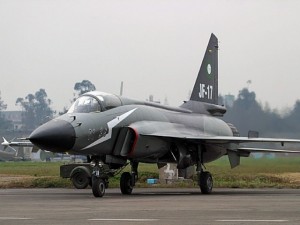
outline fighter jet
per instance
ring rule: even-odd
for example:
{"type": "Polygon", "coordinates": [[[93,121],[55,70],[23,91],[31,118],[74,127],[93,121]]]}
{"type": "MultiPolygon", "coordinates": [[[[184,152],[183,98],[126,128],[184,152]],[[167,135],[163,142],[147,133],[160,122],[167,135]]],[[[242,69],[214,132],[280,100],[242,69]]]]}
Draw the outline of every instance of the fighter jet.
{"type": "Polygon", "coordinates": [[[220,117],[226,112],[226,108],[218,104],[218,38],[212,33],[190,98],[178,107],[171,107],[145,101],[139,101],[111,94],[96,91],[85,93],[76,100],[67,113],[42,125],[32,132],[28,139],[35,145],[44,150],[55,152],[67,152],[74,154],[86,155],[93,166],[92,179],[92,192],[95,197],[103,197],[108,184],[108,179],[113,176],[123,168],[130,163],[132,171],[122,173],[120,181],[120,189],[123,194],[131,194],[138,178],[138,166],[139,162],[148,163],[156,163],[161,166],[170,163],[175,163],[180,170],[196,164],[199,184],[202,193],[207,194],[212,193],[213,183],[212,175],[205,169],[204,164],[215,160],[227,154],[232,168],[240,164],[240,157],[247,157],[252,152],[296,152],[288,150],[276,149],[252,148],[243,146],[239,144],[255,142],[264,143],[300,143],[300,140],[290,139],[255,138],[241,137],[234,126],[223,121],[220,117]]]}

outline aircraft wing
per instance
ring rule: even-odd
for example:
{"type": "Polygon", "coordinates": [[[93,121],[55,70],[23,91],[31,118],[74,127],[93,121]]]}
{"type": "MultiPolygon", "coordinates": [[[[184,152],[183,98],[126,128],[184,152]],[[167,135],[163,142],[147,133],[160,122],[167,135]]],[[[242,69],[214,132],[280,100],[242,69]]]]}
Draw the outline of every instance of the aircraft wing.
{"type": "MultiPolygon", "coordinates": [[[[286,143],[296,143],[300,144],[300,139],[295,139],[273,138],[253,138],[245,137],[229,136],[225,136],[209,135],[205,133],[198,130],[187,127],[181,124],[170,123],[166,122],[146,121],[142,121],[131,124],[129,127],[133,128],[137,131],[139,135],[145,136],[149,136],[165,138],[177,139],[184,140],[196,143],[222,144],[230,144],[253,143],[279,143],[283,146],[286,143]]],[[[251,151],[251,148],[247,148],[247,150],[251,151]]],[[[240,150],[246,150],[245,148],[240,150]]]]}
{"type": "Polygon", "coordinates": [[[258,148],[252,148],[243,147],[236,149],[239,151],[251,152],[256,153],[269,153],[267,152],[272,153],[300,153],[300,151],[296,150],[279,149],[274,149],[258,148]]]}
{"type": "Polygon", "coordinates": [[[170,134],[163,132],[154,133],[147,136],[153,136],[165,138],[172,138],[179,139],[201,144],[220,144],[228,146],[228,150],[237,151],[241,153],[253,153],[257,152],[274,153],[300,153],[300,150],[277,149],[258,148],[250,147],[240,147],[239,144],[246,143],[280,143],[283,147],[285,143],[289,143],[300,144],[300,139],[291,139],[269,138],[251,138],[245,137],[223,136],[210,136],[204,135],[194,136],[196,135],[189,136],[180,134],[176,135],[173,130],[170,134]]]}
{"type": "Polygon", "coordinates": [[[242,146],[239,144],[254,143],[259,143],[263,144],[278,143],[282,146],[286,143],[290,143],[299,144],[298,148],[300,149],[300,139],[293,139],[271,138],[251,138],[247,137],[225,136],[209,135],[205,133],[198,130],[187,127],[181,124],[177,124],[164,122],[148,121],[142,121],[131,124],[129,127],[133,128],[138,134],[142,136],[155,137],[164,139],[181,141],[188,142],[196,144],[215,145],[227,149],[227,152],[232,169],[233,168],[240,164],[240,157],[248,157],[252,153],[258,152],[271,153],[300,153],[300,150],[296,150],[277,148],[261,148],[242,146]]]}
{"type": "Polygon", "coordinates": [[[152,136],[173,138],[190,140],[196,142],[202,142],[220,144],[226,144],[233,143],[237,144],[244,143],[281,143],[282,145],[285,143],[299,143],[300,145],[300,139],[290,139],[270,138],[253,138],[245,137],[225,136],[217,136],[201,135],[186,135],[179,133],[177,134],[173,131],[169,133],[167,132],[159,132],[151,134],[150,135],[152,136]]]}

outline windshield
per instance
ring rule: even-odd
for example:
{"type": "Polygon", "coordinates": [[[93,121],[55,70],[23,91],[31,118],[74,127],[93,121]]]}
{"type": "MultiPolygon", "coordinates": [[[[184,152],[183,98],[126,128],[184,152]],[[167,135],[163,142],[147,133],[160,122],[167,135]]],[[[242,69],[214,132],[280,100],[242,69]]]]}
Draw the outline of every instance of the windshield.
{"type": "Polygon", "coordinates": [[[99,112],[101,111],[101,107],[99,103],[94,97],[88,96],[81,96],[76,100],[68,111],[68,113],[86,113],[95,112],[99,112]]]}

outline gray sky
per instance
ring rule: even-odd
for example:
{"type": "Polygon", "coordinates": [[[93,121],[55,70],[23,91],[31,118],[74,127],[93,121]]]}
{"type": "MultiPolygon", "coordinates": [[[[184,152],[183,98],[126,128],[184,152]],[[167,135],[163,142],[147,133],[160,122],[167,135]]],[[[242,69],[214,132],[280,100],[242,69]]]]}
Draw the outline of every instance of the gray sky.
{"type": "Polygon", "coordinates": [[[98,0],[0,0],[0,89],[2,98],[10,110],[19,109],[15,105],[16,99],[44,88],[53,103],[52,107],[59,111],[65,106],[69,106],[75,83],[87,79],[94,83],[98,90],[118,94],[121,81],[124,81],[124,96],[145,100],[151,94],[162,102],[166,96],[170,105],[176,106],[186,99],[189,91],[193,87],[211,32],[215,33],[220,42],[219,61],[219,93],[238,95],[238,90],[246,86],[247,80],[253,80],[250,89],[256,92],[258,101],[264,102],[268,101],[272,108],[291,107],[300,96],[299,84],[300,64],[300,1],[284,0],[217,0],[213,1],[137,0],[102,1],[98,0]]]}

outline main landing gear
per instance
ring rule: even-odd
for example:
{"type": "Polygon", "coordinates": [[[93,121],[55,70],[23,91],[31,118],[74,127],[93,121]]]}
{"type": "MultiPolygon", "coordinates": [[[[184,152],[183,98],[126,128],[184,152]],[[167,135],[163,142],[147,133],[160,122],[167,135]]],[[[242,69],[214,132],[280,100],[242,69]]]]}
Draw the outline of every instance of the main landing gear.
{"type": "Polygon", "coordinates": [[[208,171],[204,171],[203,167],[203,149],[205,149],[205,147],[198,146],[198,161],[197,166],[198,180],[198,184],[203,195],[204,194],[209,194],[212,192],[213,186],[213,180],[212,176],[208,171]]]}
{"type": "Polygon", "coordinates": [[[131,165],[131,173],[127,172],[122,173],[120,181],[120,185],[121,193],[125,195],[130,195],[132,192],[133,188],[135,185],[135,183],[138,178],[138,171],[137,173],[138,166],[138,162],[133,162],[132,160],[131,165]]]}
{"type": "Polygon", "coordinates": [[[126,195],[130,195],[131,194],[133,189],[132,178],[131,174],[129,172],[126,172],[122,173],[120,181],[120,187],[122,194],[126,195]]]}
{"type": "Polygon", "coordinates": [[[204,171],[200,172],[198,176],[199,176],[198,179],[199,186],[202,193],[203,194],[210,194],[212,192],[213,186],[213,182],[212,175],[207,171],[204,171]]]}

